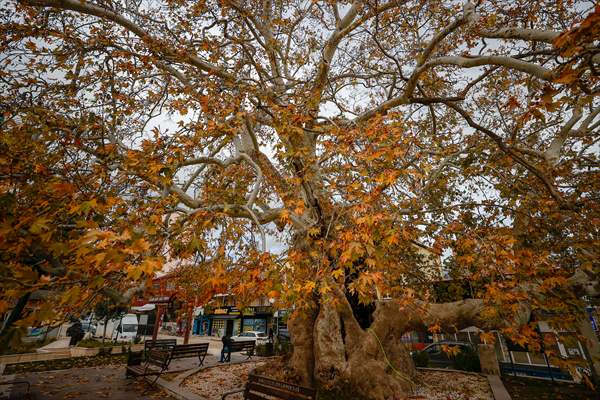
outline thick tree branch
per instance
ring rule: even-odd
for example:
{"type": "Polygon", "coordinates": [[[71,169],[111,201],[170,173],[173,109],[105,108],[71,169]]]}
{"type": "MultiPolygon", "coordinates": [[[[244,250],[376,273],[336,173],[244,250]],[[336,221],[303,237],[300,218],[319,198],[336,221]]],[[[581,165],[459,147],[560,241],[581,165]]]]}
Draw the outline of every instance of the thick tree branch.
{"type": "Polygon", "coordinates": [[[426,63],[418,72],[419,75],[429,68],[442,65],[453,65],[465,68],[469,68],[488,65],[492,65],[501,66],[523,72],[545,81],[552,81],[555,75],[553,71],[532,63],[523,61],[518,59],[506,56],[448,56],[434,59],[426,63]]]}
{"type": "Polygon", "coordinates": [[[560,32],[546,30],[530,29],[514,27],[509,27],[507,28],[502,28],[494,30],[479,30],[480,35],[487,38],[515,39],[552,43],[560,34],[560,32]]]}

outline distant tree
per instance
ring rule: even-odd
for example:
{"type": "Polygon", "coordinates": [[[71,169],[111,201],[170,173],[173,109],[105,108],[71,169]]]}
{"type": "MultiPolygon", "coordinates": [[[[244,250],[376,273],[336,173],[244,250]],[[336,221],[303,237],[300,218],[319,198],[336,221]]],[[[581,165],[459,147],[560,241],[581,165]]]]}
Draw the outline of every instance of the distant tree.
{"type": "Polygon", "coordinates": [[[94,309],[94,314],[98,320],[103,320],[104,324],[102,338],[102,342],[106,341],[105,340],[106,334],[106,330],[109,320],[119,319],[128,312],[128,307],[110,300],[107,300],[97,303],[94,309]]]}

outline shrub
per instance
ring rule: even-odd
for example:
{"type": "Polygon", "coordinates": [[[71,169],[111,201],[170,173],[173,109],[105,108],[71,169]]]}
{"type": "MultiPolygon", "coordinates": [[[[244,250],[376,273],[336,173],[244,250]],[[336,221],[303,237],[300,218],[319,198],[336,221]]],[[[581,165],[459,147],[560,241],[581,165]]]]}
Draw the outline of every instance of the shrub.
{"type": "Polygon", "coordinates": [[[255,348],[255,354],[258,356],[264,357],[272,355],[273,354],[269,354],[269,351],[266,344],[257,344],[255,348]]]}
{"type": "Polygon", "coordinates": [[[80,341],[77,345],[79,347],[93,348],[97,347],[101,347],[121,345],[127,345],[130,343],[122,341],[112,342],[107,341],[103,343],[102,341],[95,339],[91,338],[87,338],[80,341]]]}
{"type": "Polygon", "coordinates": [[[454,368],[460,370],[475,372],[481,372],[480,362],[479,357],[476,350],[470,348],[468,349],[463,349],[455,356],[454,361],[454,368]]]}

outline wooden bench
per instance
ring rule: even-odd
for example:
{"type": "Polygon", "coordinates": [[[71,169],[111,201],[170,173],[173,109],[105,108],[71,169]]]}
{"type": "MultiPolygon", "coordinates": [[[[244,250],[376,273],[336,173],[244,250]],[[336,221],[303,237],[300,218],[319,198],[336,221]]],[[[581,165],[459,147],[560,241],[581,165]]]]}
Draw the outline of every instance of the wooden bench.
{"type": "Polygon", "coordinates": [[[151,385],[154,385],[161,374],[167,370],[171,359],[170,351],[152,348],[148,353],[144,364],[138,365],[128,365],[126,368],[126,377],[135,377],[133,378],[152,376],[156,376],[151,385]]]}
{"type": "Polygon", "coordinates": [[[176,339],[159,339],[155,340],[149,340],[144,342],[144,354],[147,354],[148,350],[154,348],[166,350],[170,350],[173,347],[177,345],[176,339]]]}
{"type": "Polygon", "coordinates": [[[176,345],[171,348],[170,353],[171,360],[179,358],[185,358],[197,355],[199,360],[199,366],[203,366],[203,362],[207,354],[209,343],[196,343],[198,344],[176,345]]]}
{"type": "Polygon", "coordinates": [[[312,400],[316,399],[316,391],[313,389],[275,380],[262,376],[250,374],[246,385],[244,389],[239,389],[222,394],[221,400],[225,400],[227,396],[237,393],[244,392],[244,399],[249,400],[277,399],[292,400],[312,400]]]}
{"type": "Polygon", "coordinates": [[[228,346],[229,347],[229,351],[225,356],[224,362],[231,362],[230,357],[232,352],[242,352],[246,351],[247,358],[245,359],[250,359],[254,355],[254,351],[256,343],[254,340],[250,340],[246,341],[235,341],[231,342],[228,346]]]}

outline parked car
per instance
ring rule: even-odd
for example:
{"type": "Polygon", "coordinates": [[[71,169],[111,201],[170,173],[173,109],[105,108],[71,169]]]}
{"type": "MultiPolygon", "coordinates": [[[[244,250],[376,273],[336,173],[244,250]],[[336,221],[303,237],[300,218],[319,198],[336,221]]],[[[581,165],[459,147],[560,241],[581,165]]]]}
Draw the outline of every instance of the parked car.
{"type": "Polygon", "coordinates": [[[120,318],[109,320],[106,325],[106,332],[104,326],[106,322],[100,320],[94,331],[92,330],[94,337],[101,337],[105,334],[107,339],[122,341],[133,341],[137,335],[138,325],[137,314],[125,314],[120,318]]]}
{"type": "Polygon", "coordinates": [[[439,342],[430,344],[426,346],[420,351],[416,351],[410,352],[417,367],[422,367],[443,368],[464,370],[471,371],[480,371],[479,357],[475,348],[471,343],[465,342],[439,342]]]}
{"type": "Polygon", "coordinates": [[[96,329],[96,325],[93,320],[87,319],[81,319],[82,328],[84,332],[90,332],[94,333],[96,329]]]}
{"type": "Polygon", "coordinates": [[[243,332],[238,335],[230,337],[234,341],[256,340],[256,344],[263,344],[268,342],[268,336],[266,333],[258,331],[246,331],[248,332],[243,332]]]}

